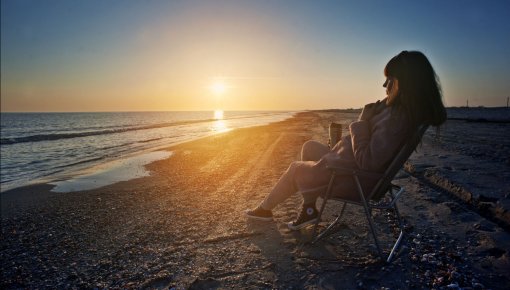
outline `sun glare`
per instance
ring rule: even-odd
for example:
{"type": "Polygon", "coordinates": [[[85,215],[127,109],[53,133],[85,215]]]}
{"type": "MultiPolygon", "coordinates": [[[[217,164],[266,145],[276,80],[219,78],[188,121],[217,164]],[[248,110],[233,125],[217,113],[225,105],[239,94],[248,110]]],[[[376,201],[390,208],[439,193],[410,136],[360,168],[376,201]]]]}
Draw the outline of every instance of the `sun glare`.
{"type": "Polygon", "coordinates": [[[218,81],[214,83],[213,83],[210,88],[213,93],[217,95],[221,95],[222,94],[226,91],[227,87],[226,87],[225,83],[218,81]]]}
{"type": "Polygon", "coordinates": [[[215,110],[214,113],[214,119],[218,120],[222,120],[224,116],[224,114],[223,110],[215,110]]]}

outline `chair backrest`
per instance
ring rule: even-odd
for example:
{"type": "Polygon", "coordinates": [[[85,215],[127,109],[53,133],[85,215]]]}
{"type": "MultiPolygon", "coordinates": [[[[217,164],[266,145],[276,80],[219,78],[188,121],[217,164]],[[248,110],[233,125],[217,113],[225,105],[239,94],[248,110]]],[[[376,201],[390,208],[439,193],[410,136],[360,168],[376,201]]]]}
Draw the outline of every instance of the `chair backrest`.
{"type": "Polygon", "coordinates": [[[427,129],[428,129],[429,125],[420,125],[415,133],[404,143],[399,151],[385,171],[383,177],[381,178],[373,189],[369,196],[369,199],[376,199],[382,197],[386,192],[391,184],[391,182],[404,164],[409,158],[420,142],[422,137],[427,129]]]}

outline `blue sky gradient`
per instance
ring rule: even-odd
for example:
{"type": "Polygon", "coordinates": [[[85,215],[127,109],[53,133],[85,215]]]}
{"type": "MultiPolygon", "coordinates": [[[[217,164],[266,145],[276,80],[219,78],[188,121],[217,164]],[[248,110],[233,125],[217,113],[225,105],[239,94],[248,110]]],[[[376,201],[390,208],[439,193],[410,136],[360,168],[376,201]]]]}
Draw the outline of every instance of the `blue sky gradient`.
{"type": "Polygon", "coordinates": [[[1,0],[1,93],[2,111],[68,111],[207,110],[219,107],[232,110],[285,109],[314,109],[360,107],[364,104],[384,97],[382,70],[387,61],[402,50],[420,50],[428,56],[442,81],[447,106],[465,105],[467,98],[472,106],[504,106],[510,93],[510,1],[228,1],[54,1],[1,0]],[[230,88],[228,93],[220,99],[203,88],[216,78],[221,78],[230,88]]]}

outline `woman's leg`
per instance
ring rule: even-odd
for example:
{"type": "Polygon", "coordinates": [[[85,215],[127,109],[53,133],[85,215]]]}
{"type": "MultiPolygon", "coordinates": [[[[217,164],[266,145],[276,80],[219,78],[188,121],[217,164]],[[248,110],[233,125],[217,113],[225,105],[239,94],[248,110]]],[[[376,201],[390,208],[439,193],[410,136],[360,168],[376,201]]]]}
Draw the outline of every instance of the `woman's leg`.
{"type": "MultiPolygon", "coordinates": [[[[300,179],[310,174],[306,173],[307,169],[311,169],[322,156],[329,152],[329,147],[317,141],[309,141],[302,145],[301,156],[301,161],[291,163],[287,170],[280,178],[271,191],[256,209],[246,211],[246,215],[250,218],[260,220],[268,221],[272,220],[272,215],[271,210],[279,204],[297,192],[296,179],[296,171],[300,170],[300,179]]],[[[315,199],[307,196],[305,199],[306,208],[309,208],[311,203],[313,203],[313,213],[315,213],[315,199]]]]}
{"type": "MultiPolygon", "coordinates": [[[[294,194],[297,190],[294,179],[296,169],[300,164],[297,162],[293,162],[277,183],[273,188],[269,194],[260,205],[261,208],[267,210],[271,210],[279,204],[294,194]]],[[[324,155],[329,152],[329,147],[326,145],[316,141],[308,141],[303,144],[301,152],[301,161],[317,161],[324,155]]]]}
{"type": "MultiPolygon", "coordinates": [[[[322,143],[315,141],[311,140],[304,143],[302,147],[301,156],[301,160],[306,161],[310,160],[311,161],[317,161],[330,151],[329,147],[322,143]]],[[[308,206],[312,204],[315,205],[315,202],[319,195],[319,193],[315,194],[303,194],[303,204],[308,206]]]]}
{"type": "MultiPolygon", "coordinates": [[[[308,193],[302,194],[303,198],[303,203],[302,208],[300,213],[295,221],[289,223],[288,226],[291,230],[298,230],[306,226],[315,222],[318,216],[318,213],[315,206],[319,193],[308,193]]],[[[318,161],[326,154],[330,152],[330,148],[326,145],[316,141],[308,141],[302,146],[301,156],[301,160],[306,161],[318,161]]],[[[300,176],[302,177],[306,176],[306,174],[300,176]]]]}
{"type": "Polygon", "coordinates": [[[304,161],[317,161],[330,151],[329,147],[326,145],[317,141],[315,141],[311,140],[304,143],[302,147],[301,154],[301,160],[304,161]]]}
{"type": "Polygon", "coordinates": [[[294,181],[294,176],[297,164],[297,162],[292,162],[285,173],[281,176],[279,180],[276,184],[271,191],[262,202],[259,207],[265,210],[271,210],[279,204],[294,194],[297,190],[294,181]]]}

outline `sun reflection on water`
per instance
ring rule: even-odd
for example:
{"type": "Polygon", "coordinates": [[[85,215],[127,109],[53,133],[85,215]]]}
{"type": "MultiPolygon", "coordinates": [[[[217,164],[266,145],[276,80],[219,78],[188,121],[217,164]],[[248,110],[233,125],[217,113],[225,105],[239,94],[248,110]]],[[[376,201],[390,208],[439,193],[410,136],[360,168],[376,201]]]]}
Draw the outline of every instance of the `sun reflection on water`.
{"type": "Polygon", "coordinates": [[[214,119],[218,120],[222,120],[224,118],[224,114],[223,110],[215,110],[214,113],[214,119]]]}
{"type": "Polygon", "coordinates": [[[229,128],[224,120],[216,120],[218,121],[214,121],[212,127],[212,131],[218,132],[219,133],[229,131],[232,129],[230,128],[229,128]]]}
{"type": "Polygon", "coordinates": [[[224,132],[231,130],[227,125],[225,121],[223,120],[224,116],[224,111],[222,110],[215,110],[213,114],[213,117],[215,121],[213,122],[211,130],[219,133],[224,132]]]}

